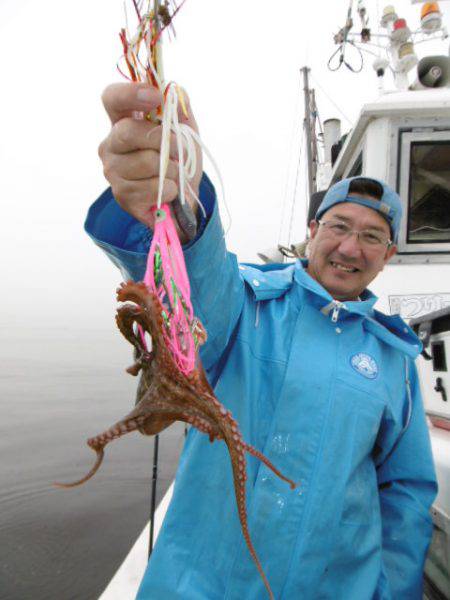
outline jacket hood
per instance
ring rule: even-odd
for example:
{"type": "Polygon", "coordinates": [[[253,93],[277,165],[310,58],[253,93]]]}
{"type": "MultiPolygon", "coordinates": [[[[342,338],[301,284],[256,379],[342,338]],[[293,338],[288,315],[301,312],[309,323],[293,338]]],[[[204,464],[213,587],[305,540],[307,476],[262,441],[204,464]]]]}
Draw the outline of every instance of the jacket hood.
{"type": "Polygon", "coordinates": [[[386,315],[373,308],[378,298],[367,288],[361,295],[361,301],[349,301],[340,303],[334,300],[328,292],[306,272],[307,260],[298,260],[294,263],[284,264],[276,263],[259,265],[250,263],[238,265],[243,279],[252,291],[256,302],[280,298],[296,284],[313,295],[312,302],[326,315],[338,304],[344,315],[358,315],[363,318],[363,327],[379,339],[401,351],[412,358],[416,358],[422,349],[422,345],[418,337],[399,315],[386,315]]]}

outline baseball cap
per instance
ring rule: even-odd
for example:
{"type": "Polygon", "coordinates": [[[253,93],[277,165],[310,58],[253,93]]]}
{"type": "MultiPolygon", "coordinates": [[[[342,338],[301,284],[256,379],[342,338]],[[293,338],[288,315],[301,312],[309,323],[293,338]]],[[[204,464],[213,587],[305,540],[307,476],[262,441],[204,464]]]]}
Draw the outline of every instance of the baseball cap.
{"type": "Polygon", "coordinates": [[[394,242],[398,241],[399,232],[402,213],[401,199],[397,193],[382,181],[371,177],[358,176],[344,179],[331,186],[325,195],[317,211],[315,219],[318,219],[329,209],[338,203],[349,202],[355,203],[372,209],[378,212],[383,216],[390,226],[392,238],[394,242]],[[371,199],[363,197],[359,197],[357,193],[349,192],[351,182],[358,179],[368,179],[376,182],[382,187],[383,193],[380,199],[375,198],[371,199]]]}

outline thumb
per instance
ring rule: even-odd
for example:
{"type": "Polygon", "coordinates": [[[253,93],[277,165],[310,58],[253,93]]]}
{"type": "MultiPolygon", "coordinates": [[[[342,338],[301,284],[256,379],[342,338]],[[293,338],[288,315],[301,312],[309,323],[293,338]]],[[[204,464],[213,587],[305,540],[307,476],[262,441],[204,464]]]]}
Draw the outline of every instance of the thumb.
{"type": "Polygon", "coordinates": [[[113,124],[125,117],[131,117],[134,112],[152,112],[162,104],[162,96],[159,90],[148,84],[130,82],[132,83],[116,83],[109,86],[105,89],[102,95],[102,101],[110,119],[113,124]]]}

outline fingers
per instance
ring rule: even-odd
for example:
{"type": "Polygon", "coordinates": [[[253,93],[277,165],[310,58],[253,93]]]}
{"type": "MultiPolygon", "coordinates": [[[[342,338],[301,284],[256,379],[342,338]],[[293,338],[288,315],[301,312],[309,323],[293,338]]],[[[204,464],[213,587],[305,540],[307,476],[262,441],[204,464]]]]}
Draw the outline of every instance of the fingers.
{"type": "Polygon", "coordinates": [[[116,83],[107,87],[102,94],[102,101],[112,123],[113,124],[125,117],[131,117],[134,112],[143,112],[147,113],[153,111],[161,105],[162,101],[162,96],[158,89],[152,87],[147,84],[135,83],[116,83]]]}
{"type": "MultiPolygon", "coordinates": [[[[150,226],[153,225],[150,209],[156,202],[158,196],[160,165],[160,152],[156,149],[135,150],[122,154],[111,151],[108,137],[98,151],[103,163],[104,174],[111,186],[114,197],[122,208],[139,220],[150,226]]],[[[164,182],[162,202],[170,202],[178,195],[178,161],[169,160],[164,182]]],[[[158,148],[158,141],[154,144],[158,148]]]]}
{"type": "MultiPolygon", "coordinates": [[[[138,120],[131,118],[123,118],[114,124],[105,142],[109,151],[118,154],[124,154],[138,150],[142,150],[151,149],[159,151],[161,146],[162,130],[162,126],[150,122],[146,120],[138,120]]],[[[170,157],[177,158],[177,146],[174,134],[171,134],[170,147],[170,157]]]]}
{"type": "Polygon", "coordinates": [[[121,154],[137,150],[153,149],[155,150],[159,149],[161,137],[160,131],[161,127],[146,120],[138,120],[130,118],[124,118],[114,124],[110,133],[110,151],[121,154]]]}
{"type": "MultiPolygon", "coordinates": [[[[117,122],[106,139],[100,144],[98,152],[103,164],[105,177],[112,184],[115,179],[122,178],[128,180],[146,179],[158,176],[160,168],[161,127],[147,122],[126,118],[117,122]]],[[[169,161],[165,177],[176,180],[178,173],[178,156],[176,140],[172,134],[170,144],[170,156],[174,158],[169,161]]]]}
{"type": "MultiPolygon", "coordinates": [[[[160,155],[156,152],[152,150],[142,150],[142,151],[121,155],[110,153],[104,156],[104,173],[107,180],[122,179],[130,181],[149,179],[159,176],[160,166],[160,155]]],[[[166,178],[176,181],[178,177],[179,166],[177,162],[170,160],[165,175],[166,178]]]]}
{"type": "MultiPolygon", "coordinates": [[[[154,225],[150,208],[155,205],[158,197],[160,170],[160,154],[162,134],[162,126],[146,119],[136,118],[136,113],[146,114],[154,110],[161,104],[162,98],[160,93],[149,85],[133,83],[112,84],[106,88],[102,97],[105,108],[113,125],[107,137],[99,146],[99,155],[103,164],[105,176],[111,186],[113,194],[120,206],[140,221],[151,227],[154,225]]],[[[172,132],[170,139],[168,167],[164,175],[162,202],[169,202],[177,198],[179,177],[178,148],[175,136],[172,132]]],[[[179,121],[190,126],[193,130],[198,131],[186,92],[182,91],[179,109],[179,121]]],[[[197,169],[189,184],[197,196],[202,170],[202,159],[201,150],[197,146],[197,169]]],[[[188,200],[196,210],[195,201],[187,194],[188,200]]]]}

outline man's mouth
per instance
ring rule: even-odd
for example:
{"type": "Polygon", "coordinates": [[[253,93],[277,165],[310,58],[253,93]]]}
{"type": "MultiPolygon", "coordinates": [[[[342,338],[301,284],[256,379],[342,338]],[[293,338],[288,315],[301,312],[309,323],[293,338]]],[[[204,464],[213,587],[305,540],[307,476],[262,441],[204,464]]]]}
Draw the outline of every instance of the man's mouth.
{"type": "Polygon", "coordinates": [[[341,271],[349,273],[354,273],[358,271],[356,267],[342,263],[333,261],[330,261],[330,264],[335,268],[341,271]]]}

